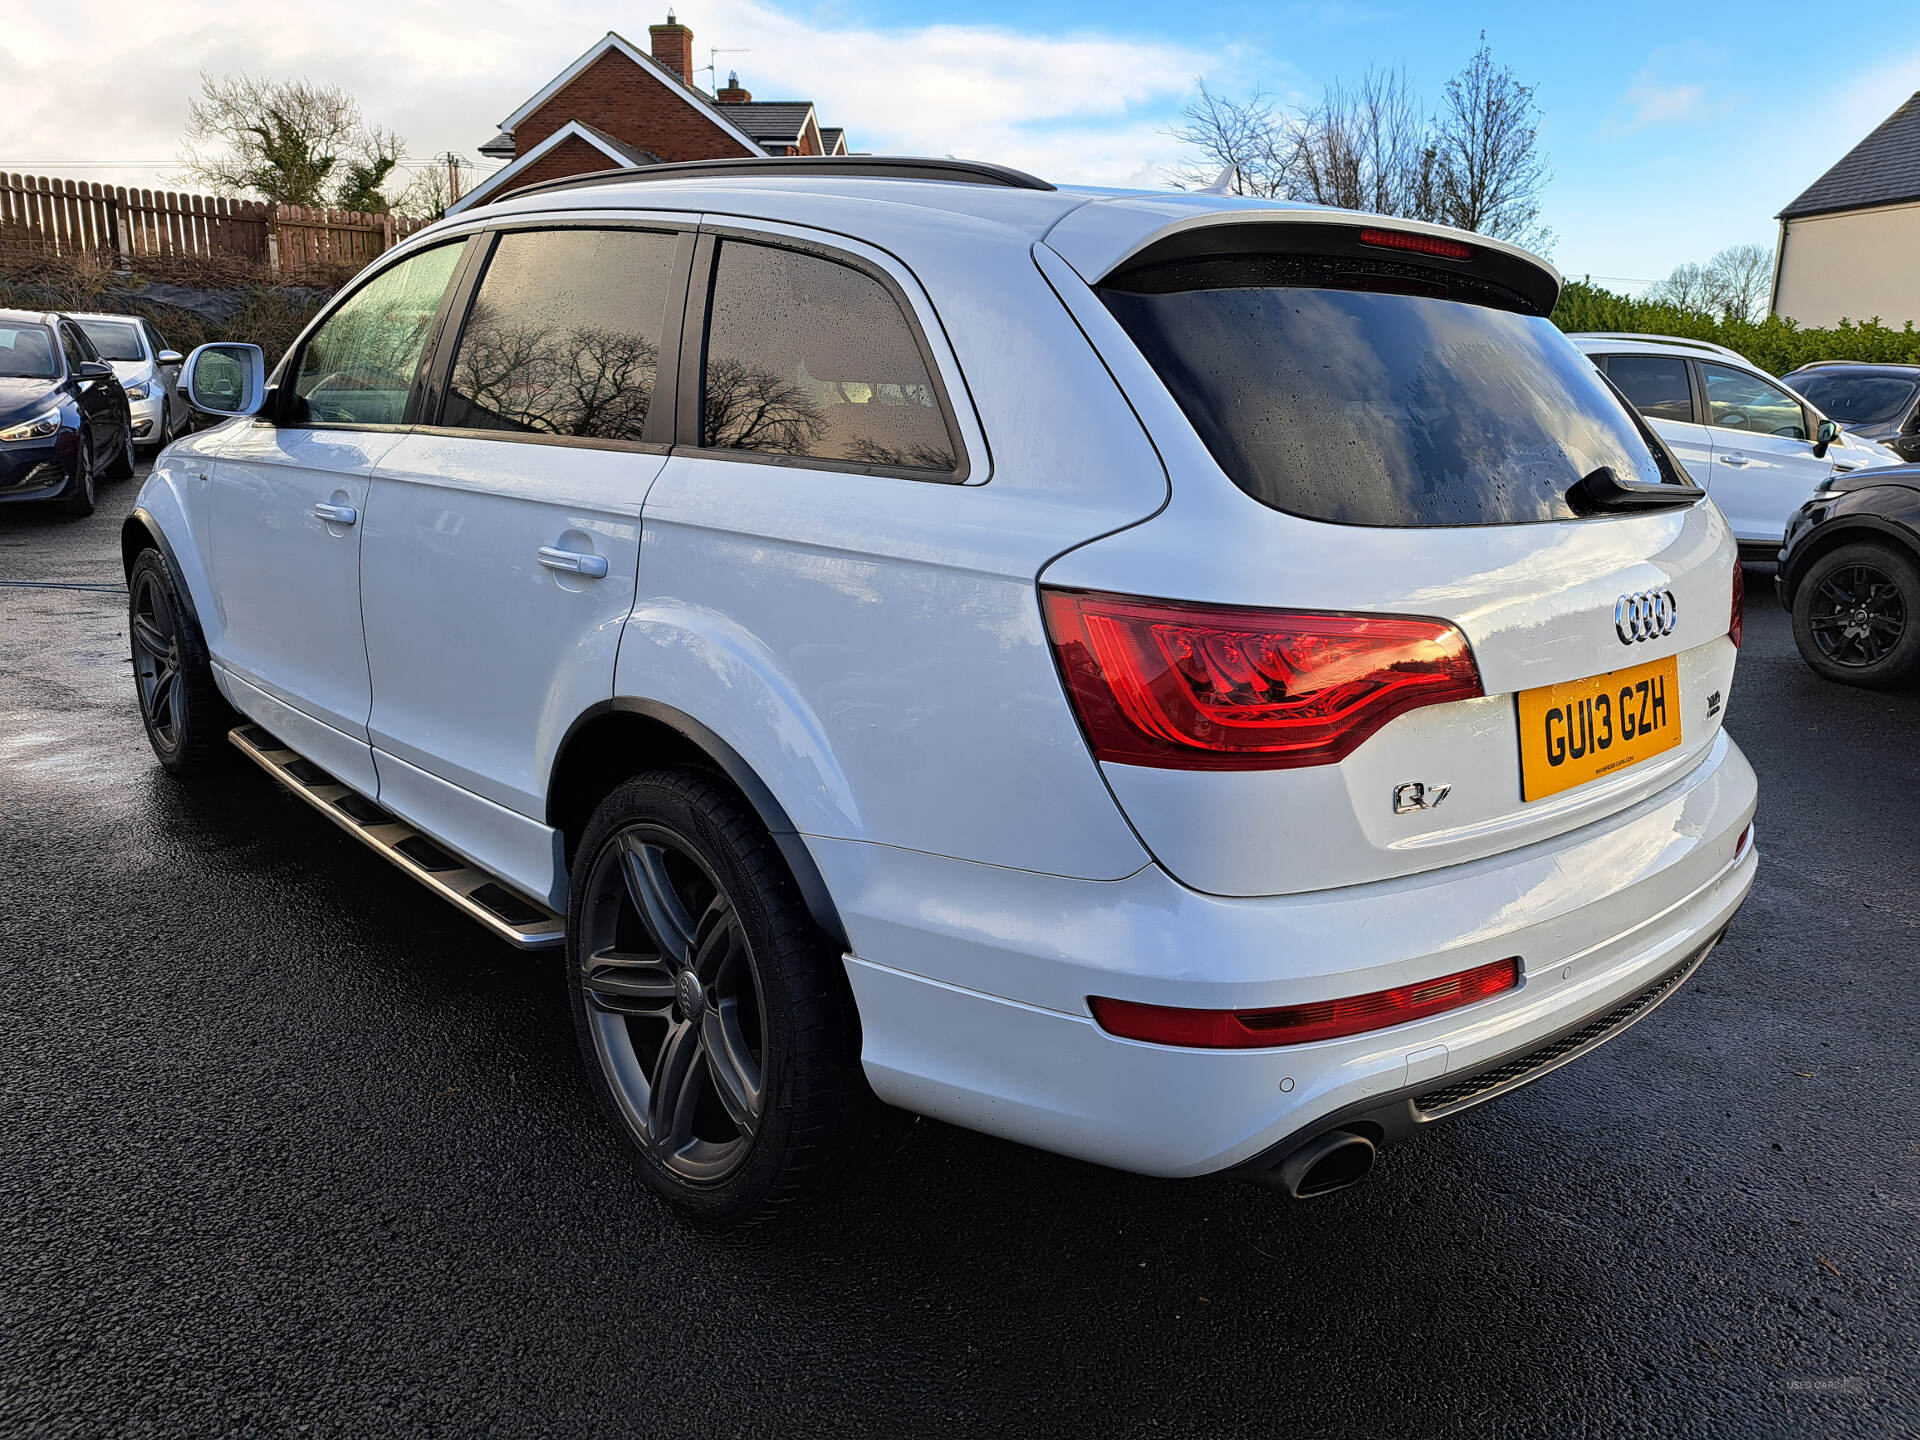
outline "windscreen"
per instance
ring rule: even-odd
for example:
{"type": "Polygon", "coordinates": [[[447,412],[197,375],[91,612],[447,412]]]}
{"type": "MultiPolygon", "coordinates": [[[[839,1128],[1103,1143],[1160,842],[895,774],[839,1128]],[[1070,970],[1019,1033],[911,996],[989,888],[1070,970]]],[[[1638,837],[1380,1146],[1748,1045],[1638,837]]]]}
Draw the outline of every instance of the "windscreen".
{"type": "Polygon", "coordinates": [[[1566,519],[1586,511],[1568,492],[1589,473],[1606,466],[1624,483],[1682,483],[1605,380],[1547,319],[1506,307],[1499,288],[1454,277],[1428,278],[1410,266],[1359,267],[1351,260],[1277,255],[1177,261],[1132,274],[1100,291],[1104,301],[1154,367],[1227,475],[1249,495],[1277,509],[1323,521],[1386,527],[1493,525],[1566,519]]]}
{"type": "Polygon", "coordinates": [[[1914,399],[1917,386],[1915,382],[1888,376],[1863,376],[1815,372],[1805,376],[1791,377],[1787,382],[1801,395],[1827,416],[1845,425],[1871,425],[1889,422],[1902,416],[1914,399]]]}
{"type": "Polygon", "coordinates": [[[45,327],[37,324],[23,325],[0,324],[0,378],[56,378],[59,373],[52,333],[45,327]]]}
{"type": "Polygon", "coordinates": [[[86,334],[104,361],[137,361],[144,358],[135,325],[131,323],[88,319],[83,319],[76,322],[86,334]]]}

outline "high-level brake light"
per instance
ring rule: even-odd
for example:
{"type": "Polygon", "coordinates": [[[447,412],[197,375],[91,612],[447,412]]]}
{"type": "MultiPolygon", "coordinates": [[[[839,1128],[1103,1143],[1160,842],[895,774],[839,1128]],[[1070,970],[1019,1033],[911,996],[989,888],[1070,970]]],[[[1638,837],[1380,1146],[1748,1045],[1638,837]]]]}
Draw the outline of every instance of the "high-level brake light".
{"type": "Polygon", "coordinates": [[[1378,247],[1394,249],[1454,260],[1470,260],[1477,252],[1478,247],[1438,236],[1367,228],[1358,232],[1361,243],[1378,247]]]}
{"type": "Polygon", "coordinates": [[[1048,590],[1042,596],[1049,630],[1072,700],[1096,757],[1104,761],[1174,769],[1221,770],[1294,768],[1338,762],[1396,716],[1423,706],[1482,696],[1476,663],[1460,630],[1444,621],[1405,617],[1242,609],[1088,592],[1048,590]]]}

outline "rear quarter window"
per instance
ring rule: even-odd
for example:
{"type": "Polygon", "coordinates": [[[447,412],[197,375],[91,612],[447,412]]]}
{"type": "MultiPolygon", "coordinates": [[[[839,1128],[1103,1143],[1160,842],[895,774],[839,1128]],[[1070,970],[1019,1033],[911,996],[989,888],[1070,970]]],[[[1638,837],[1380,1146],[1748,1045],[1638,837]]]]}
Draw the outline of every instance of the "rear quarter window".
{"type": "Polygon", "coordinates": [[[1245,492],[1273,508],[1318,520],[1379,527],[1497,525],[1568,519],[1582,512],[1568,494],[1590,472],[1608,466],[1622,482],[1680,483],[1596,369],[1547,319],[1512,308],[1498,287],[1427,275],[1407,265],[1360,266],[1351,260],[1282,255],[1170,262],[1101,289],[1101,297],[1158,373],[1226,474],[1245,492]]]}

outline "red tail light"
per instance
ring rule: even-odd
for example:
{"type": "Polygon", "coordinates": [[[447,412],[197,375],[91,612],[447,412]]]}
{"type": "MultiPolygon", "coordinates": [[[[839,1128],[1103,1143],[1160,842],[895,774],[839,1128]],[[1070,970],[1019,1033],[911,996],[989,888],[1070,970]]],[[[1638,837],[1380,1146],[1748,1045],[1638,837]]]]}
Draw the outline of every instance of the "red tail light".
{"type": "Polygon", "coordinates": [[[1744,578],[1741,563],[1736,559],[1733,568],[1733,576],[1730,617],[1728,634],[1737,649],[1742,645],[1744,624],[1744,578]]]}
{"type": "Polygon", "coordinates": [[[1483,695],[1476,665],[1461,631],[1443,621],[1400,617],[1237,609],[1085,592],[1043,591],[1049,631],[1072,699],[1095,755],[1100,760],[1164,768],[1216,770],[1292,768],[1338,762],[1394,717],[1419,707],[1483,695]]]}
{"type": "Polygon", "coordinates": [[[1248,1011],[1203,1010],[1160,1006],[1095,997],[1089,1003],[1100,1027],[1123,1038],[1194,1048],[1253,1048],[1283,1046],[1340,1037],[1401,1024],[1463,1006],[1515,988],[1520,982],[1520,961],[1510,958],[1432,980],[1346,998],[1287,1007],[1248,1011]]]}
{"type": "Polygon", "coordinates": [[[1476,252],[1475,246],[1441,237],[1368,228],[1359,231],[1359,240],[1364,244],[1456,260],[1471,259],[1476,252]]]}

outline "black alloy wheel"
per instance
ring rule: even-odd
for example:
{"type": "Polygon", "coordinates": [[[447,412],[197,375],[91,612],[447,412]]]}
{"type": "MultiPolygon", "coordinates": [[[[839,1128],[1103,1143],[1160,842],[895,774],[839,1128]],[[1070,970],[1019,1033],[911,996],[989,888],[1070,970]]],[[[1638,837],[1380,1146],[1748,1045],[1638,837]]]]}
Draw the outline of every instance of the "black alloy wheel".
{"type": "Polygon", "coordinates": [[[58,500],[61,512],[70,518],[81,518],[93,513],[96,503],[96,478],[92,440],[83,427],[79,437],[75,468],[67,487],[58,500]]]}
{"type": "Polygon", "coordinates": [[[582,928],[581,976],[596,1053],[627,1123],[652,1160],[689,1185],[712,1185],[734,1174],[746,1158],[766,1105],[764,999],[750,943],[734,904],[688,840],[661,824],[624,826],[601,852],[589,877],[582,928]]]}
{"type": "Polygon", "coordinates": [[[178,775],[196,774],[224,764],[231,754],[223,740],[237,718],[218,691],[200,632],[159,549],[142,550],[128,574],[130,644],[137,698],[144,727],[157,758],[167,770],[178,775]]]}
{"type": "Polygon", "coordinates": [[[156,746],[176,750],[182,737],[185,713],[179,619],[155,569],[148,566],[135,572],[130,584],[130,632],[133,662],[142,717],[156,746]]]}
{"type": "Polygon", "coordinates": [[[1920,670],[1920,571],[1912,557],[1888,547],[1865,542],[1845,545],[1816,560],[1795,591],[1793,615],[1796,642],[1809,665],[1828,679],[1856,685],[1879,686],[1903,682],[1920,670]]]}
{"type": "Polygon", "coordinates": [[[838,944],[817,925],[771,836],[735,790],[709,771],[674,768],[638,774],[615,787],[597,806],[575,849],[568,900],[567,981],[579,1041],[596,1095],[635,1151],[640,1176],[660,1198],[686,1218],[710,1224],[754,1224],[824,1190],[904,1134],[912,1119],[879,1103],[861,1070],[859,1025],[838,944]]]}

